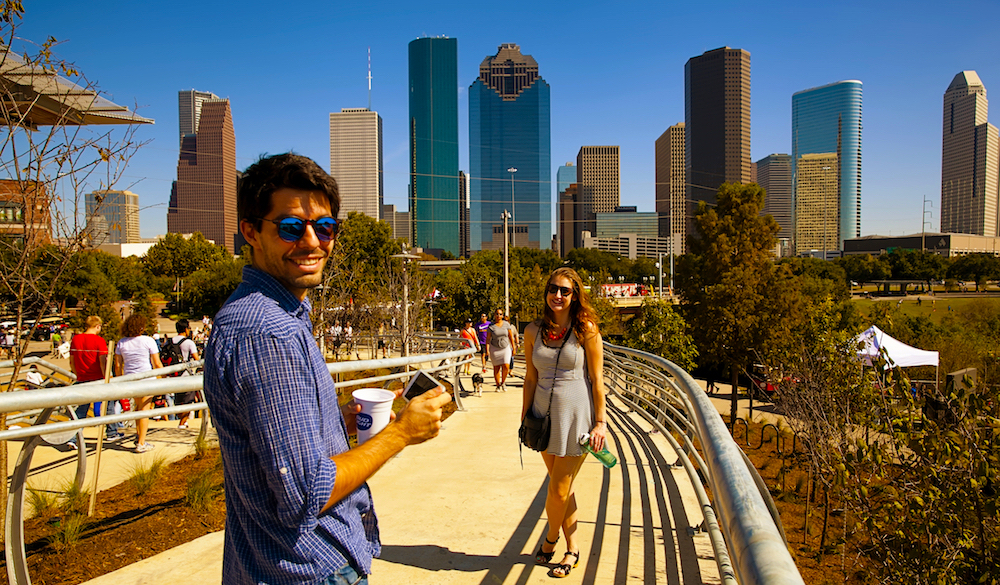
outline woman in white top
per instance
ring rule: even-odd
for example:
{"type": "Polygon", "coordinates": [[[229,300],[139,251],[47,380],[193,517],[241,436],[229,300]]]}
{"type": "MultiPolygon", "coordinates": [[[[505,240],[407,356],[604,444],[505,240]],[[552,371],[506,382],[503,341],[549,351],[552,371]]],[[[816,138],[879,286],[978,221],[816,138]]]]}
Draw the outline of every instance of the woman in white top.
{"type": "MultiPolygon", "coordinates": [[[[119,376],[148,371],[163,367],[159,355],[159,347],[152,337],[143,334],[146,328],[147,320],[145,316],[134,312],[124,322],[121,329],[122,339],[116,344],[114,362],[115,374],[119,376]]],[[[136,421],[137,436],[135,452],[140,453],[152,450],[154,445],[145,441],[149,423],[148,418],[141,418],[136,421]]],[[[135,398],[136,410],[150,410],[153,406],[152,395],[135,398]]]]}

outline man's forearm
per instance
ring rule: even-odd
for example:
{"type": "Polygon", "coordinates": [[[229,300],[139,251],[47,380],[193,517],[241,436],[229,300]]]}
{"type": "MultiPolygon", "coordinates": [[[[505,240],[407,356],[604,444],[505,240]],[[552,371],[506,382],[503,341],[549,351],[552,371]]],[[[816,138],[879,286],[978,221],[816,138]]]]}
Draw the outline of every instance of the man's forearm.
{"type": "Polygon", "coordinates": [[[324,512],[362,485],[366,481],[392,457],[401,451],[408,443],[403,433],[396,423],[390,423],[383,431],[372,437],[362,445],[331,457],[337,467],[335,482],[329,500],[320,512],[324,512]]]}

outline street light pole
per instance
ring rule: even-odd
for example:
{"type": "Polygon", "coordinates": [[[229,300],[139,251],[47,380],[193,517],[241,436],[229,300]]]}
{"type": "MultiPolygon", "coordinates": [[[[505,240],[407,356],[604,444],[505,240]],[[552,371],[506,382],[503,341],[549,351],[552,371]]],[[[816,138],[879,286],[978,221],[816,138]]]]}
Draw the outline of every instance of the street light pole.
{"type": "Polygon", "coordinates": [[[408,313],[409,299],[408,277],[407,266],[410,260],[417,260],[421,257],[411,253],[405,249],[399,254],[395,254],[390,257],[402,259],[403,281],[403,292],[402,305],[403,319],[401,333],[402,331],[402,340],[401,355],[405,357],[409,355],[409,317],[408,313]]]}
{"type": "Polygon", "coordinates": [[[511,214],[505,210],[502,216],[504,224],[503,262],[504,282],[504,288],[505,304],[504,308],[505,316],[509,317],[510,313],[509,306],[509,253],[508,234],[507,230],[508,220],[511,216],[511,214]]]}
{"type": "Polygon", "coordinates": [[[515,241],[514,234],[516,219],[514,192],[514,174],[518,171],[515,167],[511,166],[506,171],[510,173],[511,179],[511,207],[510,211],[511,217],[511,246],[513,246],[515,241]]]}

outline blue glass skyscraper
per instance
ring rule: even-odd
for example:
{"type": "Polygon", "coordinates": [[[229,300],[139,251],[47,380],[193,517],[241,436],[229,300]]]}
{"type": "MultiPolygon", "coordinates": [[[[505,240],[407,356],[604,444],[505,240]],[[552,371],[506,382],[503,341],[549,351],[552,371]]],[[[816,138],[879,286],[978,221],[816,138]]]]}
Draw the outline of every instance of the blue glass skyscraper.
{"type": "Polygon", "coordinates": [[[503,248],[502,214],[506,209],[513,212],[513,245],[547,249],[551,247],[551,224],[550,87],[539,75],[537,62],[528,55],[522,55],[517,44],[502,44],[495,57],[487,57],[481,64],[479,77],[470,87],[469,97],[470,137],[471,245],[473,250],[503,248]]]}
{"type": "Polygon", "coordinates": [[[457,257],[461,255],[459,232],[458,82],[457,75],[457,38],[418,38],[409,44],[409,124],[410,146],[410,214],[413,245],[433,249],[442,249],[457,257]]]}
{"type": "MultiPolygon", "coordinates": [[[[843,240],[861,237],[861,148],[862,126],[862,81],[847,80],[797,92],[792,97],[792,185],[796,185],[798,162],[804,154],[836,154],[839,168],[837,175],[839,195],[839,233],[837,248],[842,250],[843,240]]],[[[793,210],[795,205],[793,192],[793,210]]]]}

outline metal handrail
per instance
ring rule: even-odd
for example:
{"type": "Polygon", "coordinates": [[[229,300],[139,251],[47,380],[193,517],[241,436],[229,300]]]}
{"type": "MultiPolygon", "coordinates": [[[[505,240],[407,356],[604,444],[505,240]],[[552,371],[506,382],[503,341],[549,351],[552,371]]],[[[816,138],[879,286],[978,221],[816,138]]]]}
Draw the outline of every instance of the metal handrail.
{"type": "MultiPolygon", "coordinates": [[[[81,432],[83,428],[167,414],[208,409],[204,401],[178,406],[94,417],[78,420],[69,406],[139,397],[202,390],[203,376],[199,374],[159,379],[155,377],[201,366],[202,361],[194,361],[113,379],[107,385],[102,381],[26,391],[0,393],[0,413],[13,413],[35,410],[41,411],[31,426],[0,431],[0,440],[26,439],[11,480],[5,524],[5,553],[7,564],[8,582],[15,585],[30,585],[23,532],[24,516],[24,498],[33,452],[45,436],[63,443],[75,434],[78,438],[77,481],[82,484],[86,470],[86,449],[81,432]],[[49,424],[48,417],[57,408],[67,408],[71,420],[49,424]]],[[[363,370],[405,368],[402,372],[334,383],[337,388],[376,383],[391,379],[410,377],[409,367],[428,363],[427,371],[450,371],[457,405],[462,411],[457,369],[476,353],[457,338],[445,335],[423,335],[418,338],[437,348],[447,347],[460,348],[428,354],[383,359],[346,361],[326,364],[331,375],[363,370]]],[[[57,366],[43,363],[55,372],[57,366]]],[[[208,427],[203,424],[202,435],[208,427]]]]}
{"type": "Polygon", "coordinates": [[[605,373],[609,391],[628,403],[657,428],[671,444],[688,474],[700,502],[723,582],[738,582],[742,584],[804,584],[790,554],[773,502],[762,481],[728,431],[714,405],[686,371],[662,357],[638,350],[605,343],[605,373]],[[702,469],[714,498],[711,504],[691,459],[702,469]],[[650,393],[649,380],[663,380],[664,374],[670,382],[650,393]],[[702,455],[696,452],[688,434],[698,439],[702,455]],[[668,431],[668,426],[685,439],[679,443],[668,431]],[[630,384],[629,377],[639,382],[630,384]]]}

